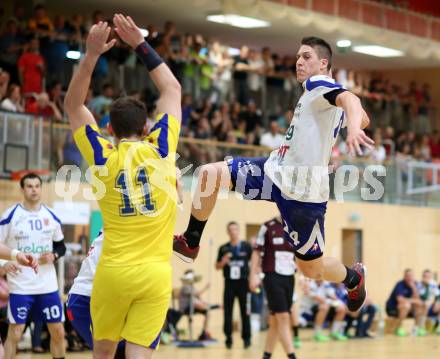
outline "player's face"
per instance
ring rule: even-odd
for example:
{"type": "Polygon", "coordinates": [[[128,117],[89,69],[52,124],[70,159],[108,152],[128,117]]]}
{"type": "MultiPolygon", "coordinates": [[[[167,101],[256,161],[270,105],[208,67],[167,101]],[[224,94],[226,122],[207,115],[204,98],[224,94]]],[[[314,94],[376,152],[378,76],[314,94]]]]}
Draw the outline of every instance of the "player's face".
{"type": "Polygon", "coordinates": [[[35,203],[39,202],[41,198],[41,186],[40,182],[38,178],[33,178],[31,179],[27,179],[24,184],[23,193],[25,201],[35,203]]]}
{"type": "Polygon", "coordinates": [[[424,272],[422,277],[422,281],[427,284],[430,283],[430,282],[432,278],[431,272],[424,272]]]}
{"type": "Polygon", "coordinates": [[[319,58],[317,53],[314,48],[307,45],[302,45],[299,50],[297,54],[296,71],[297,80],[301,83],[305,81],[312,76],[321,74],[323,66],[323,60],[319,58]]]}
{"type": "Polygon", "coordinates": [[[227,230],[228,232],[229,237],[232,239],[238,239],[240,234],[239,227],[239,226],[235,224],[230,224],[232,225],[229,225],[227,230]]]}

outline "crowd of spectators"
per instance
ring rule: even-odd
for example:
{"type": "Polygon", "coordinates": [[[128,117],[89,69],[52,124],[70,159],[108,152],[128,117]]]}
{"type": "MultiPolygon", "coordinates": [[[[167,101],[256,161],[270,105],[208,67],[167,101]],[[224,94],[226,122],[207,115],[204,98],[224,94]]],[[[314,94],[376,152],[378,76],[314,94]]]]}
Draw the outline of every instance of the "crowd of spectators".
{"type": "MultiPolygon", "coordinates": [[[[243,45],[238,51],[199,34],[179,34],[174,23],[167,21],[162,31],[154,25],[147,25],[148,34],[147,39],[169,65],[182,85],[184,93],[182,103],[182,136],[198,139],[208,139],[237,144],[260,145],[277,149],[293,116],[293,109],[302,92],[302,87],[295,79],[295,56],[275,54],[268,46],[255,50],[243,45]]],[[[106,18],[102,12],[96,10],[89,19],[77,14],[68,18],[60,14],[50,16],[43,5],[36,5],[28,17],[25,6],[17,4],[11,16],[4,21],[0,41],[0,109],[15,112],[23,112],[51,117],[62,123],[64,116],[63,95],[76,62],[65,57],[69,50],[83,52],[87,31],[93,24],[106,18]]],[[[432,121],[434,111],[429,85],[412,82],[405,88],[377,75],[338,69],[333,74],[337,80],[360,97],[371,120],[370,134],[376,141],[376,147],[368,156],[375,162],[382,162],[396,153],[403,158],[427,161],[440,158],[439,134],[433,130],[432,121]]],[[[95,70],[87,102],[99,125],[103,127],[108,123],[109,106],[115,97],[124,94],[139,97],[153,109],[156,92],[143,67],[132,51],[119,41],[113,49],[101,57],[95,70]]],[[[195,148],[189,148],[188,153],[196,154],[201,162],[209,155],[195,148]]],[[[346,154],[343,141],[335,148],[334,155],[346,154]]]]}
{"type": "Polygon", "coordinates": [[[424,270],[420,279],[416,281],[414,273],[411,269],[406,269],[402,280],[398,281],[390,294],[383,314],[379,305],[368,298],[361,311],[356,313],[349,312],[346,306],[347,292],[344,286],[331,284],[321,280],[317,281],[306,279],[302,281],[301,287],[303,292],[299,303],[300,324],[314,328],[314,339],[318,342],[326,342],[332,339],[338,341],[344,341],[351,337],[360,338],[372,338],[386,331],[401,337],[410,335],[417,336],[425,336],[431,332],[440,334],[440,284],[435,281],[432,271],[424,270]],[[410,330],[408,325],[404,324],[405,319],[414,320],[410,330]],[[325,327],[329,327],[329,335],[325,334],[325,327]],[[385,313],[388,319],[384,321],[385,313]]]}

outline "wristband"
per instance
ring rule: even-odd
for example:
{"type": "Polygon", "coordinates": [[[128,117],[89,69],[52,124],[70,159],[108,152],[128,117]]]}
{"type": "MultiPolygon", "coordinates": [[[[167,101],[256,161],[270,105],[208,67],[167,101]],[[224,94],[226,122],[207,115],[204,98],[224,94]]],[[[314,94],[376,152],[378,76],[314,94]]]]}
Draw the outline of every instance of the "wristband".
{"type": "Polygon", "coordinates": [[[139,44],[135,50],[136,53],[143,62],[147,68],[148,71],[150,72],[156,68],[158,66],[164,62],[163,60],[157,53],[148,43],[144,41],[140,45],[139,44]]]}
{"type": "Polygon", "coordinates": [[[17,256],[20,252],[20,251],[16,249],[12,249],[11,252],[11,260],[16,261],[17,261],[17,256]]]}

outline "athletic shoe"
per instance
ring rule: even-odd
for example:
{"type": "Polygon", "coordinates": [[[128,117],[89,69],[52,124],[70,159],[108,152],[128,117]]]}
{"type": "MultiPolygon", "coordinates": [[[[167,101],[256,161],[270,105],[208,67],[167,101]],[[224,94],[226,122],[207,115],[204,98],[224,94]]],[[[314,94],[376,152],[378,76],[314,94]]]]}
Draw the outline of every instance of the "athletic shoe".
{"type": "Polygon", "coordinates": [[[357,263],[351,268],[356,271],[360,277],[360,281],[358,285],[353,289],[347,289],[348,293],[348,299],[347,306],[350,312],[356,312],[361,308],[365,301],[367,293],[365,283],[366,269],[364,265],[360,263],[357,263]]]}
{"type": "Polygon", "coordinates": [[[323,343],[321,342],[328,342],[330,340],[329,337],[321,333],[316,333],[313,337],[315,341],[323,343]]]}
{"type": "Polygon", "coordinates": [[[251,341],[249,340],[244,340],[244,349],[248,349],[251,345],[251,341]]]}
{"type": "Polygon", "coordinates": [[[300,349],[302,345],[302,343],[299,337],[295,337],[297,338],[294,338],[294,348],[296,349],[300,349]]]}
{"type": "Polygon", "coordinates": [[[347,341],[348,338],[346,336],[339,333],[331,333],[330,336],[331,339],[338,341],[347,341]]]}
{"type": "Polygon", "coordinates": [[[193,263],[194,261],[197,257],[200,247],[192,248],[194,249],[189,248],[186,239],[183,234],[179,235],[175,235],[173,241],[173,251],[175,255],[183,261],[187,263],[193,263]]]}
{"type": "Polygon", "coordinates": [[[395,335],[399,337],[404,337],[408,336],[408,334],[406,330],[402,328],[398,328],[397,330],[396,328],[395,335]]]}
{"type": "Polygon", "coordinates": [[[422,328],[418,328],[416,332],[416,336],[423,337],[421,336],[426,336],[427,334],[427,333],[426,329],[422,328]]]}
{"type": "Polygon", "coordinates": [[[213,340],[212,336],[211,335],[208,331],[202,331],[202,332],[198,338],[199,341],[209,340],[213,340]]]}

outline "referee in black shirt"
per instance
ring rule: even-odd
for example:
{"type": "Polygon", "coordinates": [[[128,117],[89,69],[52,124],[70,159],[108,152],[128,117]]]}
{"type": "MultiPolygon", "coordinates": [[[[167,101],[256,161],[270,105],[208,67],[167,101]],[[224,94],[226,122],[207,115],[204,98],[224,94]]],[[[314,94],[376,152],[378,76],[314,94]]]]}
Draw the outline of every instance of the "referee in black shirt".
{"type": "Polygon", "coordinates": [[[240,308],[242,323],[242,338],[244,342],[244,347],[248,348],[251,343],[250,319],[248,309],[248,303],[250,295],[248,287],[249,263],[252,253],[252,248],[250,244],[245,241],[240,241],[240,230],[239,225],[235,222],[229,222],[227,226],[227,232],[230,238],[229,242],[221,246],[219,250],[216,265],[217,270],[223,270],[223,274],[225,282],[224,289],[224,331],[226,338],[226,346],[229,350],[232,346],[232,325],[233,305],[235,297],[238,297],[240,308]]]}

